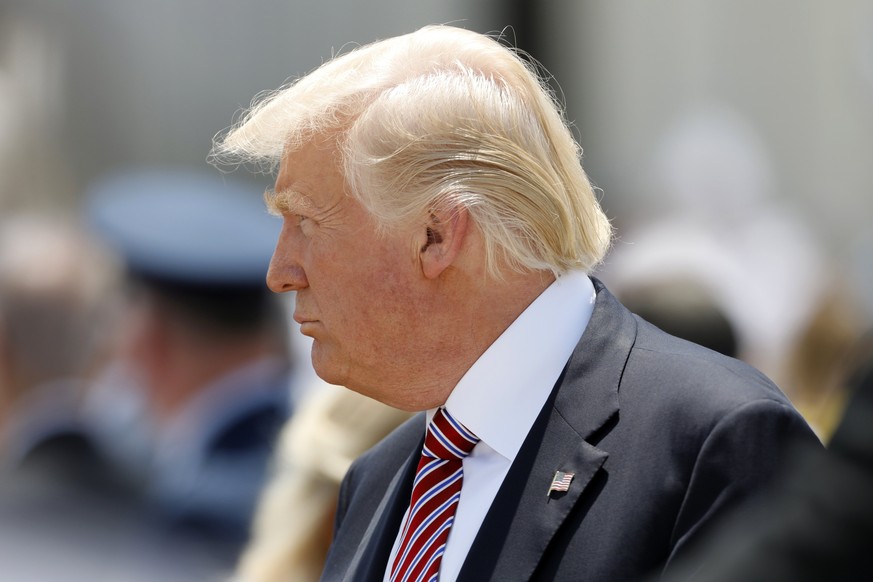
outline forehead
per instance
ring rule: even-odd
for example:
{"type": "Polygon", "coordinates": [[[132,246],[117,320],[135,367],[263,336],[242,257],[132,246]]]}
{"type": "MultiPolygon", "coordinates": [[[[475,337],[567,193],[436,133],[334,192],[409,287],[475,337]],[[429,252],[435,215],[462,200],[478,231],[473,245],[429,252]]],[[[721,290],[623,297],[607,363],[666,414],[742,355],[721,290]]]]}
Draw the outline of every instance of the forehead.
{"type": "Polygon", "coordinates": [[[339,151],[334,141],[322,139],[307,142],[297,149],[287,151],[283,154],[274,188],[277,195],[292,202],[308,205],[317,205],[331,201],[346,193],[345,181],[341,171],[339,151]]]}
{"type": "Polygon", "coordinates": [[[334,139],[321,138],[308,141],[298,148],[286,150],[283,154],[280,164],[276,182],[276,188],[278,192],[281,186],[290,185],[303,180],[341,179],[340,164],[341,159],[338,147],[334,139]]]}

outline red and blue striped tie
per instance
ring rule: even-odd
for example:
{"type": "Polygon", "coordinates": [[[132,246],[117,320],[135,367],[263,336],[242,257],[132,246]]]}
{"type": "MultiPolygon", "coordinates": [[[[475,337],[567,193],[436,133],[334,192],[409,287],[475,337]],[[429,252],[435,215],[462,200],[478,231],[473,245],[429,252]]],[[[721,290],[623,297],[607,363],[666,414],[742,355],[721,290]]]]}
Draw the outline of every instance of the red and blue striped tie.
{"type": "Polygon", "coordinates": [[[463,473],[462,461],[472,450],[479,439],[452,417],[441,407],[434,416],[428,428],[412,492],[409,511],[399,547],[391,568],[391,582],[429,582],[437,580],[442,557],[460,496],[463,473]]]}

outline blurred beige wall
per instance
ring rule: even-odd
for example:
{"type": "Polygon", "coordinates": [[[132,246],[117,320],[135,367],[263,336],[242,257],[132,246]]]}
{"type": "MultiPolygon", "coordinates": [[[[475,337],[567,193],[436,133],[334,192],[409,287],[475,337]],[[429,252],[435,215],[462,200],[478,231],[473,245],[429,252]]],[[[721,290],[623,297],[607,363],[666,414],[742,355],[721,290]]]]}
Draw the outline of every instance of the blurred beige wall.
{"type": "Polygon", "coordinates": [[[542,58],[548,60],[567,97],[570,114],[576,120],[586,154],[586,167],[604,192],[605,202],[620,224],[638,219],[652,208],[652,158],[666,132],[687,113],[713,102],[731,109],[745,119],[759,134],[773,169],[772,193],[792,205],[815,226],[825,244],[837,257],[845,257],[873,219],[873,57],[873,3],[869,0],[822,2],[815,0],[660,0],[613,0],[609,2],[562,0],[543,1],[554,42],[542,58]]]}

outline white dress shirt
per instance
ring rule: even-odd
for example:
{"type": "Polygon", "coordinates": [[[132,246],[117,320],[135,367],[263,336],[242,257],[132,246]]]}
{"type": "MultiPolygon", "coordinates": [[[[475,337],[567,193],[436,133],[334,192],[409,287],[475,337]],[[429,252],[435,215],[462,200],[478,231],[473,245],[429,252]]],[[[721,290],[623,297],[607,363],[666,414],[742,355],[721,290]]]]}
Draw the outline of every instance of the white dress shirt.
{"type": "MultiPolygon", "coordinates": [[[[583,272],[571,272],[560,277],[532,302],[471,367],[452,391],[445,405],[451,415],[481,439],[470,455],[463,460],[463,485],[460,499],[441,564],[439,579],[444,582],[455,580],[484,518],[523,442],[544,405],[587,325],[593,311],[596,294],[590,279],[583,272]]],[[[389,581],[391,565],[400,542],[399,531],[383,579],[389,581]]],[[[431,409],[426,415],[429,422],[436,410],[431,409]]]]}

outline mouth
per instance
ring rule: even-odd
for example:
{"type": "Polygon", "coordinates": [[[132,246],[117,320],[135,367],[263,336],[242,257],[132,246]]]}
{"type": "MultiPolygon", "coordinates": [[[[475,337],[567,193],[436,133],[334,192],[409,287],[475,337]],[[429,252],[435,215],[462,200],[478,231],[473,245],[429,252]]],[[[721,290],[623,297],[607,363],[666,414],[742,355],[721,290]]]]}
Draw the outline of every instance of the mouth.
{"type": "Polygon", "coordinates": [[[299,314],[296,311],[293,315],[293,319],[299,326],[299,332],[304,335],[311,336],[313,331],[314,326],[318,323],[317,319],[299,314]]]}

